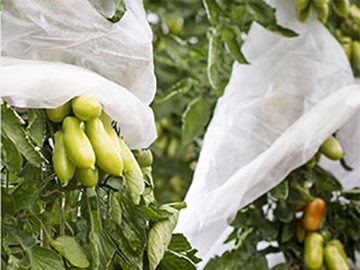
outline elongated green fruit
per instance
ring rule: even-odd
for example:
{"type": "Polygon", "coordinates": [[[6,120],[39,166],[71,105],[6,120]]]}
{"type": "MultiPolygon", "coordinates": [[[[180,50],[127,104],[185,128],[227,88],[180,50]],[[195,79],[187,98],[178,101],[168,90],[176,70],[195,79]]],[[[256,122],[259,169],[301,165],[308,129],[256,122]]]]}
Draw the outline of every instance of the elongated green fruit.
{"type": "Polygon", "coordinates": [[[320,234],[316,233],[312,233],[306,237],[305,242],[304,250],[305,254],[305,261],[308,267],[312,270],[320,270],[323,265],[323,238],[320,234]]]}
{"type": "Polygon", "coordinates": [[[66,117],[63,123],[64,139],[65,147],[67,155],[70,159],[77,167],[87,169],[85,168],[90,168],[95,169],[95,153],[90,142],[84,131],[80,128],[80,120],[75,117],[68,116],[70,117],[66,117]]]}
{"type": "Polygon", "coordinates": [[[151,166],[153,162],[153,157],[152,152],[148,149],[139,151],[136,157],[137,161],[140,167],[144,168],[147,167],[151,166]]]}
{"type": "Polygon", "coordinates": [[[70,107],[70,103],[68,102],[61,106],[53,109],[47,109],[47,114],[49,119],[53,122],[58,123],[62,122],[65,117],[69,114],[71,109],[70,107]]]}
{"type": "Polygon", "coordinates": [[[317,6],[316,8],[317,16],[320,21],[324,23],[326,23],[327,20],[329,15],[329,6],[328,4],[324,4],[321,6],[317,6]]]}
{"type": "Polygon", "coordinates": [[[320,148],[320,150],[324,155],[330,159],[334,160],[338,160],[342,158],[343,156],[343,150],[339,142],[332,136],[331,136],[327,138],[320,148]]]}
{"type": "Polygon", "coordinates": [[[84,96],[74,98],[71,102],[72,108],[75,115],[80,119],[84,121],[88,121],[92,119],[94,119],[100,116],[101,112],[101,106],[99,102],[99,101],[92,97],[84,96]]]}
{"type": "Polygon", "coordinates": [[[341,45],[343,48],[349,60],[351,60],[352,52],[352,39],[349,37],[345,36],[341,38],[341,45]]]}
{"type": "Polygon", "coordinates": [[[298,16],[300,21],[303,22],[305,22],[308,17],[310,13],[310,5],[309,7],[305,9],[298,12],[298,16]]]}
{"type": "Polygon", "coordinates": [[[139,175],[140,176],[142,176],[142,172],[138,163],[133,154],[124,141],[121,137],[118,137],[118,138],[120,145],[121,150],[121,154],[124,160],[124,167],[126,171],[133,171],[139,175]]]}
{"type": "Polygon", "coordinates": [[[295,0],[296,7],[298,12],[305,10],[309,5],[310,4],[310,0],[295,0]]]}
{"type": "Polygon", "coordinates": [[[356,63],[357,67],[359,67],[360,69],[360,42],[358,41],[353,41],[352,44],[352,51],[354,62],[356,63]]]}
{"type": "Polygon", "coordinates": [[[350,5],[349,0],[334,0],[334,9],[337,15],[339,15],[341,17],[346,18],[348,16],[350,9],[350,5]]]}
{"type": "Polygon", "coordinates": [[[76,171],[76,177],[77,181],[87,187],[89,187],[91,188],[96,186],[98,182],[99,179],[98,170],[97,168],[93,169],[82,169],[78,168],[76,171]]]}
{"type": "Polygon", "coordinates": [[[99,117],[91,120],[87,121],[86,126],[86,133],[88,136],[92,145],[96,155],[97,163],[101,169],[110,174],[118,176],[122,176],[124,166],[122,157],[118,151],[115,144],[108,133],[106,131],[102,122],[99,117]]]}
{"type": "Polygon", "coordinates": [[[329,0],[313,0],[313,2],[315,5],[320,7],[325,4],[329,4],[329,0]]]}
{"type": "Polygon", "coordinates": [[[57,131],[55,134],[55,142],[53,160],[54,168],[55,172],[60,180],[64,183],[65,187],[67,185],[70,179],[72,179],[75,173],[75,166],[68,158],[66,154],[65,146],[64,141],[64,136],[62,131],[57,131]]]}
{"type": "Polygon", "coordinates": [[[324,251],[326,265],[329,270],[350,270],[350,269],[347,263],[341,255],[338,249],[335,245],[327,245],[325,248],[325,253],[324,251]]]}
{"type": "Polygon", "coordinates": [[[340,254],[343,258],[349,267],[349,264],[346,253],[344,247],[340,241],[338,240],[333,240],[328,243],[329,245],[333,245],[337,248],[340,253],[340,254]]]}

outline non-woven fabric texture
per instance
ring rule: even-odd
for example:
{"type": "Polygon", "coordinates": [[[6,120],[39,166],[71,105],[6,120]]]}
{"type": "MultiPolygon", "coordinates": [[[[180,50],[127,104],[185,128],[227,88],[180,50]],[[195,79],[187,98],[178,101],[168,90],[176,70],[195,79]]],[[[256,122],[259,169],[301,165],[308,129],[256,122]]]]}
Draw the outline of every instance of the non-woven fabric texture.
{"type": "MultiPolygon", "coordinates": [[[[338,137],[344,148],[347,161],[356,171],[360,170],[360,86],[356,84],[349,62],[341,46],[322,24],[314,18],[309,18],[305,24],[298,21],[293,1],[276,0],[278,23],[299,33],[298,37],[290,38],[268,31],[258,24],[253,23],[243,47],[243,52],[251,64],[247,65],[234,64],[230,80],[222,96],[218,101],[214,114],[206,133],[192,184],[185,199],[188,207],[180,213],[180,218],[176,231],[184,233],[194,247],[199,250],[199,256],[204,259],[201,267],[216,254],[220,254],[232,245],[222,244],[232,230],[229,224],[239,209],[254,201],[280,183],[291,171],[304,164],[314,155],[327,137],[337,131],[338,137]]],[[[360,184],[352,173],[341,171],[341,180],[349,187],[360,184]]],[[[338,165],[329,161],[323,166],[338,175],[340,174],[338,165]]]]}
{"type": "Polygon", "coordinates": [[[115,6],[114,1],[108,0],[76,0],[62,1],[40,0],[9,0],[4,3],[2,13],[2,56],[10,58],[3,60],[1,71],[11,75],[12,81],[3,75],[2,97],[14,105],[20,105],[24,107],[43,108],[56,107],[78,94],[89,95],[99,98],[106,111],[118,122],[126,141],[132,148],[147,147],[157,138],[153,113],[149,106],[154,97],[156,90],[156,82],[153,65],[152,42],[152,34],[141,0],[125,0],[126,10],[120,22],[114,23],[107,20],[102,14],[109,16],[114,13],[115,6]],[[31,84],[26,91],[25,79],[31,79],[31,84]],[[61,90],[58,86],[66,86],[66,90],[61,90]],[[53,93],[54,89],[63,93],[53,93]],[[31,98],[31,92],[36,96],[31,98]],[[75,82],[71,88],[71,81],[75,82]],[[33,75],[38,80],[32,79],[33,75]],[[134,108],[131,104],[137,104],[134,108]],[[72,68],[77,66],[82,68],[72,68]],[[42,81],[45,77],[46,82],[42,81]]]}

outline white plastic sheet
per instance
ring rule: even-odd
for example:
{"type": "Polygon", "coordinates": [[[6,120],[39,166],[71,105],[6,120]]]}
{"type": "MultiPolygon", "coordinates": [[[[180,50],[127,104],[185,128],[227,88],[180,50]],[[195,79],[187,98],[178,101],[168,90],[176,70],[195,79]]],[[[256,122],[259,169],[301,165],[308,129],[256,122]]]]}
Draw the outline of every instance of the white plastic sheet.
{"type": "Polygon", "coordinates": [[[3,85],[1,95],[12,104],[26,107],[43,108],[55,107],[79,94],[89,94],[99,99],[107,112],[119,123],[126,141],[132,147],[136,148],[149,146],[156,137],[156,131],[153,113],[149,106],[154,97],[156,89],[156,82],[153,65],[152,44],[152,32],[146,20],[146,15],[141,0],[125,0],[127,10],[121,20],[114,24],[103,17],[95,7],[99,8],[102,13],[111,16],[114,11],[114,1],[86,0],[53,1],[48,0],[9,0],[4,3],[2,14],[2,56],[25,60],[19,61],[8,59],[3,60],[1,69],[3,85]],[[52,63],[42,62],[38,60],[54,62],[52,63]],[[83,68],[74,68],[78,66],[83,68]]]}
{"type": "MultiPolygon", "coordinates": [[[[177,231],[183,232],[189,239],[193,246],[199,249],[199,256],[204,259],[203,265],[212,257],[223,252],[228,246],[222,244],[231,231],[228,224],[234,217],[237,211],[270,190],[282,181],[291,171],[305,163],[315,154],[322,143],[329,135],[339,130],[338,137],[344,147],[347,161],[357,171],[351,174],[341,170],[341,178],[345,183],[353,181],[351,186],[360,185],[359,180],[354,178],[360,169],[360,86],[356,85],[349,63],[342,48],[323,25],[314,18],[310,18],[304,25],[297,20],[293,1],[276,0],[278,20],[281,24],[299,33],[299,37],[289,38],[270,32],[254,22],[242,50],[252,65],[234,64],[231,78],[223,96],[219,99],[212,119],[205,136],[203,145],[193,181],[185,200],[189,206],[181,212],[177,231]]],[[[338,175],[340,170],[330,161],[323,165],[338,175]]]]}

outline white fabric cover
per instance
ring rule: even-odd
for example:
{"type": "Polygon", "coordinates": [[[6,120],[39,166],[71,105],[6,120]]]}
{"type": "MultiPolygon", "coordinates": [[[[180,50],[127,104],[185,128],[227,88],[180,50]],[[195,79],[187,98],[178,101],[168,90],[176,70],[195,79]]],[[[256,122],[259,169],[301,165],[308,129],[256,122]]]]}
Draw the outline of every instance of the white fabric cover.
{"type": "Polygon", "coordinates": [[[304,24],[298,22],[293,1],[276,0],[277,16],[280,24],[296,31],[300,36],[293,38],[288,38],[269,31],[254,22],[242,49],[251,65],[234,64],[231,77],[223,95],[218,101],[213,117],[207,130],[192,184],[185,200],[188,207],[180,212],[180,218],[176,231],[184,233],[195,248],[199,249],[199,256],[204,259],[203,265],[216,254],[221,254],[228,246],[222,244],[231,231],[228,224],[235,216],[237,211],[270,190],[282,181],[291,171],[305,163],[315,154],[322,142],[331,134],[339,130],[338,137],[345,150],[347,163],[357,170],[351,173],[346,172],[335,162],[328,161],[322,165],[340,177],[347,188],[360,184],[358,177],[360,169],[360,86],[355,83],[351,68],[344,52],[340,45],[322,24],[312,17],[304,24]]]}
{"type": "Polygon", "coordinates": [[[132,148],[148,147],[157,138],[153,113],[149,106],[154,97],[156,89],[156,81],[154,73],[152,49],[152,35],[141,0],[125,0],[127,10],[121,20],[114,24],[105,19],[95,8],[96,6],[103,13],[111,16],[114,12],[114,1],[108,0],[101,1],[97,0],[75,0],[59,1],[45,0],[9,0],[4,3],[2,14],[2,55],[13,59],[3,59],[1,68],[2,80],[2,97],[13,105],[37,108],[46,108],[55,107],[75,96],[80,94],[93,96],[99,99],[107,112],[117,121],[121,128],[126,141],[132,148]]]}

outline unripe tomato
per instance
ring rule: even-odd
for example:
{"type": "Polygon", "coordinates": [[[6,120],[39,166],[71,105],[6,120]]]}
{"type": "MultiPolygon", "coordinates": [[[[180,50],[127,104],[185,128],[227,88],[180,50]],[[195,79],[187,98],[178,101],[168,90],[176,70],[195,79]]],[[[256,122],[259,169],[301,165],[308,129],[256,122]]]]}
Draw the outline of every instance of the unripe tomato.
{"type": "Polygon", "coordinates": [[[302,222],[303,226],[306,230],[311,231],[317,230],[321,222],[323,215],[323,214],[325,207],[325,203],[322,199],[318,198],[316,198],[311,202],[306,202],[305,212],[303,218],[302,222]]]}
{"type": "Polygon", "coordinates": [[[82,119],[80,120],[86,121],[100,117],[101,113],[101,106],[98,100],[92,97],[85,96],[82,96],[72,99],[71,103],[73,111],[77,118],[82,119]]]}
{"type": "Polygon", "coordinates": [[[310,2],[310,0],[295,0],[296,7],[299,12],[304,10],[309,6],[310,2]]]}
{"type": "Polygon", "coordinates": [[[174,158],[176,155],[176,153],[180,144],[179,139],[175,137],[171,139],[168,146],[167,150],[167,154],[170,158],[174,158]]]}
{"type": "Polygon", "coordinates": [[[118,142],[119,140],[121,150],[121,154],[124,160],[124,169],[127,171],[132,171],[136,173],[140,176],[143,176],[141,169],[135,157],[132,152],[126,144],[124,140],[120,137],[118,137],[118,142]]]}
{"type": "Polygon", "coordinates": [[[348,257],[347,259],[347,257],[344,247],[340,241],[338,240],[333,240],[328,243],[329,245],[333,245],[337,248],[340,253],[340,254],[343,258],[349,267],[348,257]]]}
{"type": "Polygon", "coordinates": [[[175,17],[171,16],[168,16],[166,20],[166,23],[169,29],[170,33],[174,34],[175,35],[181,35],[181,34],[183,31],[183,22],[182,18],[175,17]]]}
{"type": "Polygon", "coordinates": [[[323,23],[326,23],[327,20],[329,15],[329,6],[328,4],[324,4],[320,6],[316,6],[316,10],[318,19],[323,23]]]}
{"type": "Polygon", "coordinates": [[[341,255],[340,251],[338,249],[335,245],[330,245],[330,244],[325,247],[325,259],[326,265],[329,270],[350,270],[348,263],[344,259],[341,255]]]}
{"type": "Polygon", "coordinates": [[[343,156],[343,150],[340,144],[335,138],[334,136],[329,136],[331,137],[328,137],[322,145],[321,144],[320,150],[324,155],[330,159],[334,160],[338,160],[342,158],[343,156]]]}
{"type": "Polygon", "coordinates": [[[329,0],[313,0],[313,3],[317,6],[321,6],[325,4],[329,4],[329,0]]]}
{"type": "Polygon", "coordinates": [[[323,265],[323,252],[324,254],[323,245],[323,238],[320,234],[316,233],[313,233],[306,237],[305,242],[304,250],[305,256],[305,261],[308,267],[312,270],[320,270],[323,265]]]}
{"type": "Polygon", "coordinates": [[[88,187],[92,188],[96,186],[99,180],[98,171],[98,169],[97,168],[93,169],[83,169],[77,168],[76,173],[76,177],[77,181],[87,187],[88,187]]]}
{"type": "Polygon", "coordinates": [[[106,131],[104,127],[103,122],[98,118],[90,120],[86,122],[86,133],[90,141],[95,153],[96,157],[96,161],[100,168],[106,172],[113,175],[120,176],[122,175],[124,166],[122,158],[120,154],[117,150],[116,146],[114,142],[106,131]]]}
{"type": "Polygon", "coordinates": [[[349,0],[334,0],[334,9],[336,14],[341,17],[346,18],[348,16],[350,8],[350,5],[349,0]]]}
{"type": "Polygon", "coordinates": [[[344,36],[344,37],[341,38],[341,45],[343,48],[349,60],[351,60],[352,52],[352,39],[349,37],[344,36]]]}
{"type": "Polygon", "coordinates": [[[53,109],[46,109],[48,117],[52,122],[59,123],[63,121],[65,117],[69,114],[71,109],[69,101],[61,106],[53,109]]]}
{"type": "Polygon", "coordinates": [[[308,17],[310,13],[310,5],[309,7],[305,9],[298,12],[298,17],[301,22],[305,22],[308,17]]]}
{"type": "Polygon", "coordinates": [[[357,67],[359,67],[360,69],[360,42],[358,41],[353,41],[352,44],[352,50],[354,62],[356,63],[357,67]]]}
{"type": "Polygon", "coordinates": [[[55,172],[60,180],[64,183],[65,187],[67,185],[70,179],[72,179],[75,173],[75,166],[68,158],[66,154],[66,151],[64,143],[64,136],[62,131],[57,131],[55,134],[55,140],[54,151],[53,160],[54,168],[55,172]]]}
{"type": "Polygon", "coordinates": [[[65,118],[63,124],[64,140],[66,152],[67,155],[70,159],[77,167],[82,168],[90,168],[95,169],[95,154],[89,139],[81,128],[80,125],[81,121],[74,117],[69,116],[65,118]]]}

